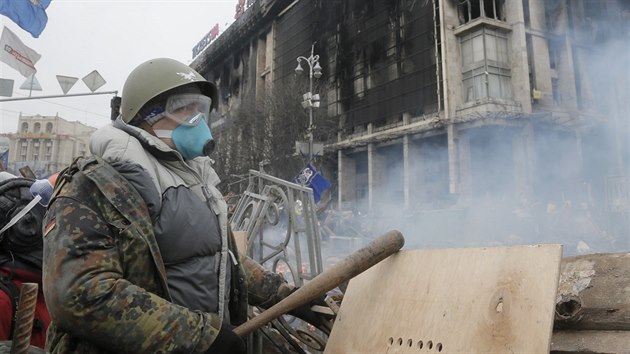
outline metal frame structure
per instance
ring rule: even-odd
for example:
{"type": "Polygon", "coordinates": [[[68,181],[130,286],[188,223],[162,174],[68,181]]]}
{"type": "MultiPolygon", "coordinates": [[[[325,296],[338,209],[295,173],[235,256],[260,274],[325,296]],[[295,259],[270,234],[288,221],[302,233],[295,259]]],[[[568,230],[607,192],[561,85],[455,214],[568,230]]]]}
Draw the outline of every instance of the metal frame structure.
{"type": "Polygon", "coordinates": [[[311,279],[321,273],[323,269],[321,250],[321,240],[312,189],[274,177],[259,171],[249,170],[248,187],[241,197],[230,220],[230,225],[233,231],[244,231],[248,234],[247,254],[261,264],[276,272],[283,262],[287,267],[296,286],[301,286],[305,280],[311,279]]]}
{"type": "MultiPolygon", "coordinates": [[[[306,280],[310,280],[323,271],[321,248],[321,240],[312,189],[274,177],[263,172],[249,170],[248,187],[240,198],[230,219],[230,227],[235,231],[245,231],[247,235],[247,254],[264,266],[285,276],[289,275],[296,286],[302,286],[306,280]],[[282,270],[283,264],[287,269],[282,270]]],[[[282,352],[287,351],[286,344],[292,352],[303,354],[323,352],[326,340],[315,334],[292,325],[293,319],[280,317],[269,324],[277,331],[277,335],[273,334],[270,328],[261,328],[261,336],[249,336],[249,354],[262,353],[264,336],[282,352]],[[278,335],[285,340],[279,340],[278,335]]]]}

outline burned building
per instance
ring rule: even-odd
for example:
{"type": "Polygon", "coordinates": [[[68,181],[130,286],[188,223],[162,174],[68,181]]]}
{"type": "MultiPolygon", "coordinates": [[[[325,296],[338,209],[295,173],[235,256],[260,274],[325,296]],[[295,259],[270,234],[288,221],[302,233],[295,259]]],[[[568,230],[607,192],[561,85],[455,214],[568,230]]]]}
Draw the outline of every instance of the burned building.
{"type": "Polygon", "coordinates": [[[565,243],[567,253],[630,250],[628,235],[628,181],[630,6],[626,1],[548,0],[259,0],[250,2],[234,23],[196,56],[191,65],[220,88],[219,112],[213,117],[213,131],[219,143],[218,162],[226,180],[258,165],[287,180],[304,164],[304,158],[294,153],[296,141],[304,140],[309,127],[308,111],[301,107],[304,92],[320,94],[319,108],[313,109],[313,139],[324,144],[324,152],[315,162],[334,183],[331,208],[346,209],[364,217],[367,230],[396,228],[422,234],[408,241],[411,245],[459,246],[543,242],[565,243]],[[296,58],[317,54],[324,75],[318,79],[295,75],[296,58]]]}

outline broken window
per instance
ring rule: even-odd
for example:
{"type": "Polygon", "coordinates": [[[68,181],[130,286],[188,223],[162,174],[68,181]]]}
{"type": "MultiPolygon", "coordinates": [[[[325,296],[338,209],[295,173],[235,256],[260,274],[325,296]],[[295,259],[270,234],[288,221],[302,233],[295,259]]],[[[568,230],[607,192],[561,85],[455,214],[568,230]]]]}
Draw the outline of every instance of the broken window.
{"type": "Polygon", "coordinates": [[[557,78],[552,78],[552,90],[553,100],[554,106],[560,106],[561,104],[561,97],[559,81],[557,78]]]}
{"type": "Polygon", "coordinates": [[[45,160],[50,161],[52,158],[52,141],[48,140],[47,140],[45,144],[45,160]]]}
{"type": "Polygon", "coordinates": [[[494,29],[486,26],[482,26],[477,30],[460,37],[464,101],[469,102],[485,98],[512,99],[511,81],[511,69],[509,59],[507,32],[499,29],[494,29]]]}
{"type": "Polygon", "coordinates": [[[353,82],[354,92],[358,100],[359,99],[363,99],[365,95],[366,85],[366,77],[365,70],[366,72],[364,57],[364,51],[362,51],[357,53],[356,58],[356,62],[353,68],[353,82]]]}
{"type": "Polygon", "coordinates": [[[31,158],[35,161],[38,161],[39,159],[40,144],[39,140],[34,140],[33,143],[33,158],[31,158]]]}
{"type": "Polygon", "coordinates": [[[464,24],[470,22],[470,21],[480,17],[489,18],[501,21],[505,21],[504,8],[505,0],[459,0],[457,7],[460,24],[464,24]]]}
{"type": "Polygon", "coordinates": [[[560,52],[563,48],[564,44],[562,40],[556,40],[548,39],[549,60],[550,62],[550,69],[557,70],[558,68],[559,63],[560,59],[560,52]]]}
{"type": "Polygon", "coordinates": [[[20,156],[22,161],[26,161],[27,157],[28,142],[26,141],[21,141],[20,150],[20,156]]]}

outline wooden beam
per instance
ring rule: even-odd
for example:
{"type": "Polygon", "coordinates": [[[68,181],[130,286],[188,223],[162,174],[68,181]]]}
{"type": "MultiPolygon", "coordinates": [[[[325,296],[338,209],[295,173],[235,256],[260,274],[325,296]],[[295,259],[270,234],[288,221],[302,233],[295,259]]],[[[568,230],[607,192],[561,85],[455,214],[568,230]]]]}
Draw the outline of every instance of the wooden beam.
{"type": "Polygon", "coordinates": [[[590,330],[630,330],[630,266],[630,253],[620,253],[616,254],[595,254],[562,258],[561,272],[556,303],[554,329],[590,330]]]}
{"type": "Polygon", "coordinates": [[[568,330],[566,331],[557,331],[553,333],[552,337],[550,353],[591,353],[595,354],[600,353],[628,353],[630,350],[630,331],[576,331],[568,330]]]}

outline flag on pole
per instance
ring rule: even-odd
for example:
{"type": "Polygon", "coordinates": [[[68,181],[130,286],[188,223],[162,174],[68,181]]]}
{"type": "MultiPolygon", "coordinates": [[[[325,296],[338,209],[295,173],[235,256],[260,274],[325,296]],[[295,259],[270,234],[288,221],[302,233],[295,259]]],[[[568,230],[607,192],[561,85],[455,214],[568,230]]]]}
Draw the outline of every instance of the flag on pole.
{"type": "Polygon", "coordinates": [[[6,27],[4,27],[0,40],[0,61],[2,61],[21,73],[24,77],[28,77],[36,73],[35,64],[41,57],[41,55],[25,45],[22,42],[15,34],[6,27]]]}
{"type": "Polygon", "coordinates": [[[38,38],[41,33],[44,29],[47,23],[48,19],[47,15],[45,11],[52,0],[0,0],[0,14],[4,15],[8,17],[23,29],[30,33],[34,38],[38,38]]]}
{"type": "Polygon", "coordinates": [[[315,203],[318,203],[321,198],[322,193],[331,186],[329,182],[309,163],[294,179],[294,182],[310,188],[313,190],[313,194],[315,203]]]}

